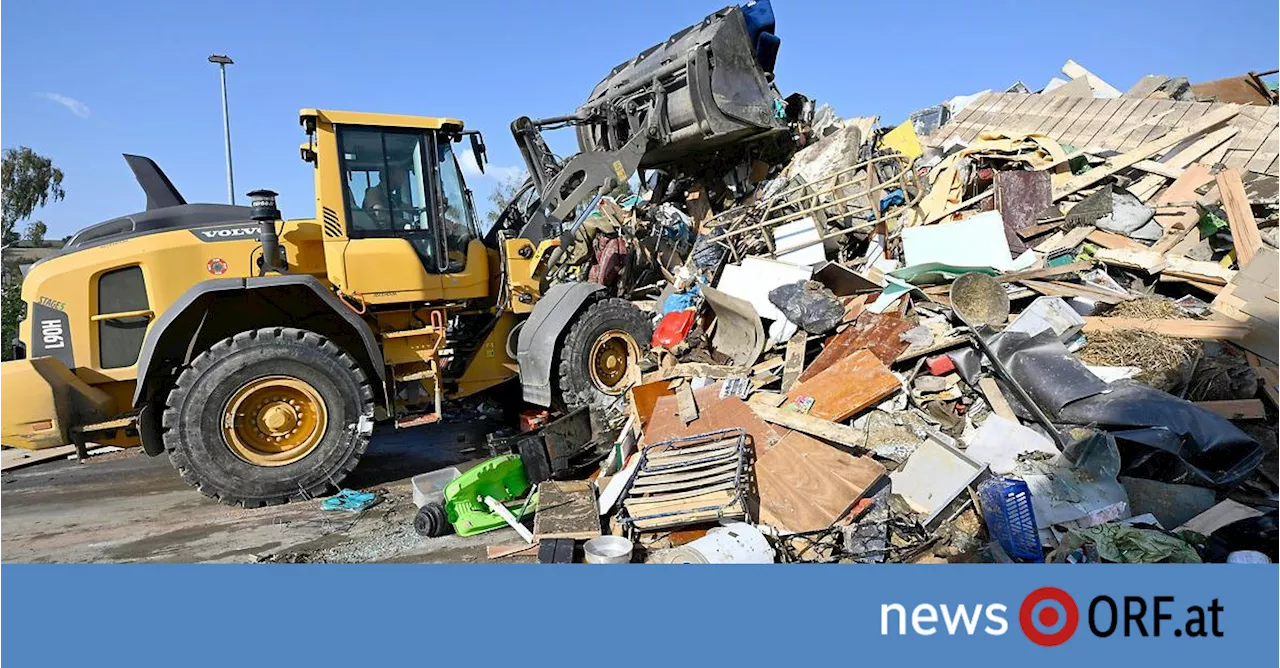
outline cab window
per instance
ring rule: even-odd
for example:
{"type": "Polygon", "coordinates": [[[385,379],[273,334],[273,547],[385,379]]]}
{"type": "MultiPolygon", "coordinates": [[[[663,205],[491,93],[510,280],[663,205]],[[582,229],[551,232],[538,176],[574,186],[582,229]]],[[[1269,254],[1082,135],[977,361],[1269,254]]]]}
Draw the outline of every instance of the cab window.
{"type": "Polygon", "coordinates": [[[440,179],[441,210],[443,219],[443,237],[445,245],[446,273],[462,272],[465,268],[466,255],[468,244],[478,236],[474,212],[470,195],[466,189],[459,164],[451,144],[444,136],[438,137],[437,162],[440,179]]]}

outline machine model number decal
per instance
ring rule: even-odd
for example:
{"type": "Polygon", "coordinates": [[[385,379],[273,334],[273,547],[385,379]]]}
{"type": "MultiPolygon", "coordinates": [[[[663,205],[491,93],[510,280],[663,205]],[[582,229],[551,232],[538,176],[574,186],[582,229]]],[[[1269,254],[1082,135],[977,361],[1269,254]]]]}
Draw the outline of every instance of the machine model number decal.
{"type": "Polygon", "coordinates": [[[199,228],[190,230],[201,242],[217,242],[258,239],[259,229],[256,225],[235,224],[233,225],[224,225],[213,227],[199,228]]]}
{"type": "Polygon", "coordinates": [[[227,262],[223,259],[219,257],[208,259],[207,266],[208,273],[215,276],[219,276],[227,272],[228,268],[227,262]]]}
{"type": "Polygon", "coordinates": [[[65,347],[65,340],[63,323],[58,320],[41,320],[40,325],[41,335],[45,350],[61,349],[65,347]]]}
{"type": "Polygon", "coordinates": [[[50,301],[42,298],[32,304],[32,321],[30,358],[55,356],[69,368],[74,368],[73,343],[68,315],[65,311],[55,307],[64,305],[58,301],[50,305],[50,301]]]}

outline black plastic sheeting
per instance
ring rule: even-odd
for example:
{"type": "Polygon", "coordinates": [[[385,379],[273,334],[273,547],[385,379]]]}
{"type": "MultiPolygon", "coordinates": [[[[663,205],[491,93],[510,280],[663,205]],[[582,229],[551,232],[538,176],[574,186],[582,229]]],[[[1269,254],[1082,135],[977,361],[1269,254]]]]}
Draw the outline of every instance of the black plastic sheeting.
{"type": "Polygon", "coordinates": [[[1096,425],[1111,432],[1120,446],[1123,458],[1123,475],[1158,480],[1165,482],[1213,487],[1230,487],[1245,478],[1260,464],[1266,452],[1263,447],[1225,418],[1164,392],[1130,381],[1118,381],[1110,385],[1110,391],[1077,401],[1063,408],[1057,417],[1062,422],[1080,425],[1096,425]]]}
{"type": "MultiPolygon", "coordinates": [[[[1259,465],[1265,453],[1264,447],[1226,419],[1172,395],[1128,380],[1106,384],[1091,373],[1049,330],[1032,337],[1020,332],[1005,332],[986,338],[995,354],[1024,389],[1057,424],[1095,426],[1107,430],[1116,440],[1122,453],[1122,475],[1178,484],[1189,484],[1210,487],[1231,487],[1246,477],[1259,465]]],[[[977,350],[968,349],[950,354],[965,382],[976,382],[982,358],[977,350]]],[[[1031,416],[1011,392],[1004,393],[1019,416],[1029,420],[1031,416]]]]}
{"type": "Polygon", "coordinates": [[[1212,563],[1226,563],[1230,553],[1242,550],[1252,550],[1266,554],[1273,564],[1278,561],[1277,546],[1280,536],[1280,528],[1277,523],[1277,513],[1275,510],[1261,516],[1237,520],[1218,529],[1209,537],[1205,545],[1203,559],[1212,563]]]}

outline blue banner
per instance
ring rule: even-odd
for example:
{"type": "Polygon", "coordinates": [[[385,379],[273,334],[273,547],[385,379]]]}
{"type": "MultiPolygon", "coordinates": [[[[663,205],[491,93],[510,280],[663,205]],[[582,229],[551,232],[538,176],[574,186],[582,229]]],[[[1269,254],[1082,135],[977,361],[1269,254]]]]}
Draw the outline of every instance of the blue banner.
{"type": "Polygon", "coordinates": [[[485,566],[345,565],[251,566],[120,565],[72,566],[6,565],[0,568],[3,585],[3,657],[10,665],[251,666],[383,666],[390,659],[422,665],[734,665],[926,665],[1003,665],[1026,662],[1037,667],[1132,663],[1150,666],[1211,666],[1226,659],[1244,665],[1276,665],[1280,579],[1277,566],[1058,566],[1029,565],[847,566],[485,566]]]}

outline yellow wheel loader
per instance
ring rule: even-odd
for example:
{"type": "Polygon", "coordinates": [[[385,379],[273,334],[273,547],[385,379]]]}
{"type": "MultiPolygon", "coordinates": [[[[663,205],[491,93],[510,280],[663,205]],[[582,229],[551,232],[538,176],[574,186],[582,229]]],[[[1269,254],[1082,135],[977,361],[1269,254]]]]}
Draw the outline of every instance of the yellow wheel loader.
{"type": "Polygon", "coordinates": [[[518,376],[524,400],[542,406],[602,406],[618,401],[639,375],[637,365],[651,338],[651,317],[588,275],[550,274],[584,220],[584,202],[626,180],[653,151],[677,145],[725,153],[727,140],[786,132],[771,110],[781,102],[752,54],[752,38],[741,10],[731,6],[616,69],[567,123],[579,125],[582,152],[561,163],[544,148],[536,123],[524,118],[512,125],[533,177],[528,196],[517,198],[487,235],[481,235],[455,147],[466,139],[483,166],[484,140],[456,119],[305,109],[299,115],[307,139],[300,156],[314,171],[315,218],[281,222],[273,191],[254,191],[250,207],[188,203],[154,162],[141,156],[125,156],[147,198],[147,210],[88,227],[72,237],[58,255],[36,262],[25,275],[17,360],[3,363],[2,443],[31,450],[86,442],[141,446],[151,455],[167,454],[186,481],[223,502],[253,507],[320,495],[339,485],[360,459],[377,419],[409,427],[439,419],[442,399],[466,397],[518,376]]]}
{"type": "Polygon", "coordinates": [[[280,222],[273,192],[256,190],[251,207],[187,203],[155,163],[139,156],[126,157],[149,201],[147,210],[77,232],[60,254],[32,265],[23,282],[26,316],[20,324],[20,360],[3,363],[3,444],[39,449],[73,443],[140,444],[151,454],[167,453],[184,478],[203,492],[229,503],[256,506],[323,494],[353,469],[365,449],[376,418],[393,418],[400,427],[437,420],[442,399],[468,396],[521,374],[527,400],[549,406],[554,396],[568,407],[615,398],[626,390],[651,334],[649,318],[628,301],[603,296],[603,286],[586,282],[544,285],[539,267],[559,241],[512,238],[485,245],[454,147],[470,133],[480,154],[484,143],[458,120],[304,109],[300,119],[309,137],[301,156],[314,167],[316,218],[280,222]]]}

